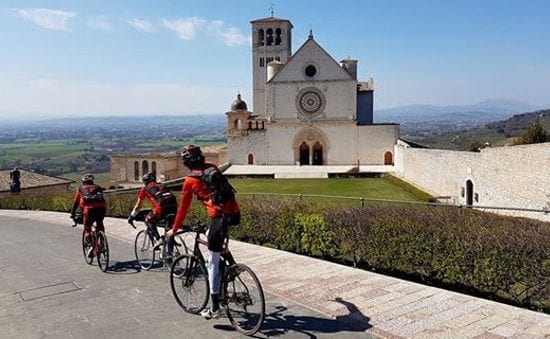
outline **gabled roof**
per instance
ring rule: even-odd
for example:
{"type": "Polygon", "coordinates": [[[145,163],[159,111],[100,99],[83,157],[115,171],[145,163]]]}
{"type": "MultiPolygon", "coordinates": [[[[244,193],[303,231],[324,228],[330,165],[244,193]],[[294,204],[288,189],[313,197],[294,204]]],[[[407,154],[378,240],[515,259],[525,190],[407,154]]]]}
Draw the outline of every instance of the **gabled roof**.
{"type": "MultiPolygon", "coordinates": [[[[338,71],[341,75],[343,80],[354,80],[350,74],[340,66],[338,62],[316,42],[311,34],[308,39],[301,46],[282,67],[268,82],[276,82],[281,80],[280,78],[284,76],[285,73],[294,74],[301,74],[301,72],[293,72],[288,70],[293,67],[296,62],[295,60],[309,48],[314,51],[318,50],[325,61],[326,59],[328,63],[334,66],[329,65],[329,67],[332,67],[338,71]]],[[[331,80],[336,80],[334,79],[328,79],[331,80]]]]}
{"type": "MultiPolygon", "coordinates": [[[[70,184],[74,182],[73,180],[57,177],[45,175],[40,174],[29,171],[23,169],[19,169],[20,175],[21,189],[31,188],[36,187],[42,187],[61,184],[70,184]]],[[[0,170],[0,192],[5,191],[10,191],[10,185],[12,181],[10,177],[10,172],[13,170],[0,170]]]]}

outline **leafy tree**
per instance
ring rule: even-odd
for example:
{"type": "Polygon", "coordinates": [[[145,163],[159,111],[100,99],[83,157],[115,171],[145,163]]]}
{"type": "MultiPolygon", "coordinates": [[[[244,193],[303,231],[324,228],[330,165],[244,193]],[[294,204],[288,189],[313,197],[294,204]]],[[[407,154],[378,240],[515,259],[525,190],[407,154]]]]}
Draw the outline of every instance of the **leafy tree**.
{"type": "Polygon", "coordinates": [[[527,129],[522,135],[515,140],[516,145],[524,144],[543,143],[550,139],[540,120],[540,117],[537,117],[536,121],[530,126],[527,129]]]}

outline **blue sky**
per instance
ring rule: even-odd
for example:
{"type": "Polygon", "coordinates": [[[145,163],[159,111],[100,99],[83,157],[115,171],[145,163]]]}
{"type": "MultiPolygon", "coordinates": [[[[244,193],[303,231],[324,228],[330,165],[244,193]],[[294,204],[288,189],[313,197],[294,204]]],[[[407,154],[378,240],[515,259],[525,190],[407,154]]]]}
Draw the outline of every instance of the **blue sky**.
{"type": "Polygon", "coordinates": [[[550,106],[550,1],[466,0],[341,0],[337,1],[257,0],[210,1],[204,0],[68,0],[50,1],[0,0],[0,117],[23,118],[70,116],[209,113],[222,113],[228,110],[238,90],[251,105],[252,74],[251,70],[250,21],[269,16],[269,6],[273,4],[275,16],[288,19],[293,23],[293,51],[298,50],[312,28],[315,39],[337,60],[350,56],[359,60],[358,78],[363,81],[373,76],[376,85],[375,109],[414,104],[459,105],[495,98],[519,100],[541,107],[550,106]]]}

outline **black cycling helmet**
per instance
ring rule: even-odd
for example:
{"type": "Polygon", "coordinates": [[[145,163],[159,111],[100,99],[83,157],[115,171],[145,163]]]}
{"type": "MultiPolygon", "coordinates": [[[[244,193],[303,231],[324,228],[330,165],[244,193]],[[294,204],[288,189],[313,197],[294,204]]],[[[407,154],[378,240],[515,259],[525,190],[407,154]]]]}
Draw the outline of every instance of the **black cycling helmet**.
{"type": "Polygon", "coordinates": [[[93,184],[95,178],[93,174],[87,173],[88,174],[84,174],[81,180],[82,180],[82,183],[89,183],[93,184]]]}
{"type": "Polygon", "coordinates": [[[183,162],[185,166],[191,169],[197,168],[199,166],[203,165],[205,160],[204,156],[199,146],[193,145],[188,145],[183,148],[181,155],[183,162]]]}
{"type": "Polygon", "coordinates": [[[156,177],[154,173],[150,172],[145,174],[144,174],[142,178],[143,183],[146,184],[149,182],[154,181],[156,181],[156,177]]]}

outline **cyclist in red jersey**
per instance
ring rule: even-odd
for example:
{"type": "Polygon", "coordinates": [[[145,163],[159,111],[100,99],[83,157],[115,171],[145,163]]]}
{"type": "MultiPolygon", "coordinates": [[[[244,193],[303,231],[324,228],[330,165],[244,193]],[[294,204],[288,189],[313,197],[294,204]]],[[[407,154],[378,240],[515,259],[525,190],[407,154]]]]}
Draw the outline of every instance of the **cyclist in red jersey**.
{"type": "MultiPolygon", "coordinates": [[[[152,208],[145,218],[145,223],[157,242],[156,247],[160,245],[162,239],[157,229],[157,221],[169,215],[175,215],[177,210],[177,202],[176,198],[163,184],[157,183],[155,174],[150,172],[142,176],[142,178],[144,185],[139,191],[136,203],[128,219],[131,222],[137,215],[144,201],[147,200],[151,203],[152,208]]],[[[168,251],[169,257],[172,253],[173,247],[173,242],[169,242],[168,251]]],[[[171,220],[167,223],[170,224],[171,220]]]]}
{"type": "Polygon", "coordinates": [[[180,202],[172,228],[166,235],[171,237],[181,226],[187,214],[193,198],[195,196],[200,200],[205,207],[208,215],[211,219],[211,224],[208,234],[209,266],[209,274],[210,290],[212,302],[212,307],[204,310],[201,315],[207,319],[215,318],[219,318],[220,314],[219,300],[220,278],[219,280],[220,255],[227,232],[228,228],[228,216],[238,215],[240,220],[240,211],[239,206],[236,200],[232,199],[222,204],[217,204],[213,202],[211,194],[206,184],[201,179],[199,173],[210,167],[216,167],[216,165],[211,163],[206,162],[200,147],[193,145],[189,145],[184,148],[182,152],[182,159],[185,166],[192,171],[185,179],[182,185],[182,192],[180,202]]]}
{"type": "Polygon", "coordinates": [[[93,223],[96,222],[96,227],[97,231],[104,231],[104,226],[103,222],[106,212],[106,203],[103,194],[103,189],[94,183],[94,176],[91,174],[85,174],[82,178],[82,185],[76,190],[73,203],[70,214],[71,219],[75,220],[75,214],[78,207],[80,209],[83,215],[83,226],[84,238],[86,242],[91,242],[91,228],[93,223]]]}

